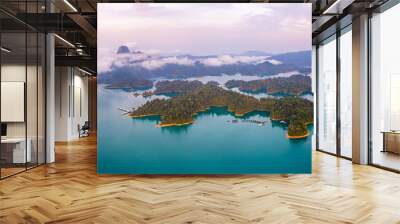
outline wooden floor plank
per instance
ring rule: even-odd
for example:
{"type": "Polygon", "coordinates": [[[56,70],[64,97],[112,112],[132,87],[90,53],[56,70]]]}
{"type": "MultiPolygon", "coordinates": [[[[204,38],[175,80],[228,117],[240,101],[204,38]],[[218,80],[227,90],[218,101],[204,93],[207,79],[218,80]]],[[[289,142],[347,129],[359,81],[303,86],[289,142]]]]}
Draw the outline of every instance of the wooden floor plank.
{"type": "Polygon", "coordinates": [[[400,175],[368,166],[355,165],[348,161],[318,152],[313,152],[313,175],[231,175],[225,176],[197,175],[172,176],[120,175],[97,175],[96,170],[96,138],[92,136],[66,144],[56,144],[56,163],[42,166],[0,181],[0,223],[159,223],[400,223],[400,175]]]}

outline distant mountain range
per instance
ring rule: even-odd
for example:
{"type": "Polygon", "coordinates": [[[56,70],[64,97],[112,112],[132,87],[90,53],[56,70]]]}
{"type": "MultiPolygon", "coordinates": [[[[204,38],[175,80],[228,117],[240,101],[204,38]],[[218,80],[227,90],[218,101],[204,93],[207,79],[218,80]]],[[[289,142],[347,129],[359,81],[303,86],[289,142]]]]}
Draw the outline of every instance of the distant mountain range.
{"type": "Polygon", "coordinates": [[[241,54],[238,55],[251,56],[270,56],[274,55],[272,53],[268,53],[263,51],[249,50],[251,51],[247,51],[241,54]]]}
{"type": "Polygon", "coordinates": [[[205,76],[216,76],[224,74],[230,75],[239,74],[246,75],[269,76],[287,72],[296,71],[300,73],[307,74],[311,72],[311,51],[306,51],[292,52],[274,55],[266,52],[258,51],[248,51],[241,54],[233,54],[198,56],[187,54],[168,56],[164,56],[147,54],[142,51],[131,51],[127,46],[120,46],[117,52],[116,58],[107,72],[100,72],[98,78],[99,83],[111,84],[114,82],[129,82],[133,80],[161,78],[189,78],[205,76]]]}

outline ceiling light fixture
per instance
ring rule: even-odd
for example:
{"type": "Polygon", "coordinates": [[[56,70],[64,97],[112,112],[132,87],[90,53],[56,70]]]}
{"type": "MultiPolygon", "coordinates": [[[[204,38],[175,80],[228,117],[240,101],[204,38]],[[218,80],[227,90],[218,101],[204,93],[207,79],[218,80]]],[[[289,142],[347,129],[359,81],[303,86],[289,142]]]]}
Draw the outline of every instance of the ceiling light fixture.
{"type": "Polygon", "coordinates": [[[328,14],[329,13],[330,15],[330,11],[336,7],[337,7],[337,5],[340,1],[341,0],[337,0],[332,4],[325,10],[324,11],[322,14],[328,14]]]}
{"type": "Polygon", "coordinates": [[[354,0],[337,0],[332,4],[322,13],[323,15],[332,14],[342,14],[344,9],[354,2],[354,0]]]}
{"type": "Polygon", "coordinates": [[[56,34],[53,35],[65,43],[73,48],[75,48],[75,45],[68,41],[62,37],[56,34]]]}
{"type": "Polygon", "coordinates": [[[89,72],[85,70],[78,67],[78,71],[79,70],[84,73],[90,76],[92,76],[92,73],[89,72]]]}
{"type": "Polygon", "coordinates": [[[79,48],[77,48],[76,51],[78,54],[79,55],[83,55],[84,54],[83,49],[79,48]]]}
{"type": "Polygon", "coordinates": [[[74,12],[78,12],[78,11],[68,0],[64,0],[64,3],[68,5],[74,12]]]}
{"type": "Polygon", "coordinates": [[[4,47],[1,47],[1,51],[3,51],[7,53],[10,53],[12,51],[4,47]]]}

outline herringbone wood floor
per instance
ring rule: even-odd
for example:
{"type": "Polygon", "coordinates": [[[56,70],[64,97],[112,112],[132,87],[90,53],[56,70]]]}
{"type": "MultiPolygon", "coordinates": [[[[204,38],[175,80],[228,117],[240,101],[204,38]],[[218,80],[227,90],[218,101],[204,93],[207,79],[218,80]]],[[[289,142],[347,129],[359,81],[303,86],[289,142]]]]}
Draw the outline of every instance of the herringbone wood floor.
{"type": "Polygon", "coordinates": [[[0,223],[212,223],[385,223],[400,223],[400,175],[371,167],[354,165],[348,161],[318,152],[313,153],[313,174],[309,175],[205,176],[140,176],[128,175],[118,176],[108,175],[100,176],[96,174],[96,139],[92,137],[80,141],[57,145],[57,163],[40,167],[10,178],[0,181],[0,223]]]}

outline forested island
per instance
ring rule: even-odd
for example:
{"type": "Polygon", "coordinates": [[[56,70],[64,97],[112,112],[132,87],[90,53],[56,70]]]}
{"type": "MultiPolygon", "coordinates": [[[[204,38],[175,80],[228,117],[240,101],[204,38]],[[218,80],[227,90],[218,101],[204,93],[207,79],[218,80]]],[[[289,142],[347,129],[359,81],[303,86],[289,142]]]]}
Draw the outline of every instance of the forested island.
{"type": "Polygon", "coordinates": [[[254,80],[250,81],[236,80],[231,80],[226,83],[225,86],[230,89],[233,88],[238,88],[240,91],[252,93],[261,93],[274,94],[295,95],[299,95],[311,92],[311,79],[309,76],[301,75],[295,75],[288,77],[279,77],[275,78],[254,80]]]}
{"type": "MultiPolygon", "coordinates": [[[[188,81],[180,81],[180,84],[186,86],[185,89],[181,86],[177,88],[181,94],[168,99],[157,99],[149,101],[129,114],[132,118],[151,116],[161,116],[159,127],[186,125],[193,123],[195,115],[200,112],[204,111],[213,106],[225,107],[236,116],[240,117],[250,112],[257,111],[270,113],[271,120],[278,121],[285,121],[288,125],[288,138],[302,138],[308,136],[307,124],[312,123],[313,119],[313,105],[311,101],[298,97],[286,97],[278,99],[268,98],[259,99],[219,87],[214,83],[200,84],[196,80],[192,84],[188,81]],[[191,88],[186,88],[189,83],[191,88]]],[[[175,81],[174,85],[179,83],[175,81]]]]}
{"type": "Polygon", "coordinates": [[[132,91],[138,90],[142,90],[151,89],[153,86],[153,81],[144,79],[135,79],[131,80],[128,80],[116,81],[110,84],[106,85],[106,87],[104,88],[111,89],[122,89],[132,91]]]}
{"type": "Polygon", "coordinates": [[[166,94],[176,94],[176,95],[188,92],[195,89],[200,87],[203,86],[203,82],[196,80],[192,81],[180,80],[173,80],[171,81],[167,80],[165,81],[161,81],[156,83],[156,90],[152,93],[157,95],[166,94]]]}

